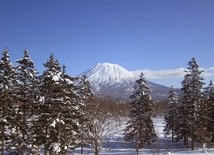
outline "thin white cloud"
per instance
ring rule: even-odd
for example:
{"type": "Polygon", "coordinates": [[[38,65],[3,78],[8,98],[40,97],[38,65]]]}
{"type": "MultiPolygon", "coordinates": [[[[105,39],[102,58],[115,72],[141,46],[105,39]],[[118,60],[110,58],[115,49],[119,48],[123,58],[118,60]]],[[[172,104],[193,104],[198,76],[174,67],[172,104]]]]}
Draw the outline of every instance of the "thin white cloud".
{"type": "Polygon", "coordinates": [[[202,68],[202,69],[204,72],[203,71],[202,76],[207,77],[209,77],[214,76],[214,67],[208,67],[210,68],[205,69],[207,68],[202,68]]]}
{"type": "MultiPolygon", "coordinates": [[[[143,72],[146,78],[149,79],[156,79],[171,78],[175,78],[184,77],[185,73],[186,74],[185,70],[187,69],[184,68],[180,68],[176,69],[162,70],[147,70],[149,69],[144,70],[140,70],[132,72],[134,75],[138,75],[142,72],[143,72]]],[[[214,76],[214,67],[211,67],[207,68],[201,68],[201,70],[203,70],[202,76],[205,78],[205,77],[209,77],[214,76]]]]}
{"type": "Polygon", "coordinates": [[[210,67],[207,69],[212,70],[214,71],[214,67],[210,67]]]}

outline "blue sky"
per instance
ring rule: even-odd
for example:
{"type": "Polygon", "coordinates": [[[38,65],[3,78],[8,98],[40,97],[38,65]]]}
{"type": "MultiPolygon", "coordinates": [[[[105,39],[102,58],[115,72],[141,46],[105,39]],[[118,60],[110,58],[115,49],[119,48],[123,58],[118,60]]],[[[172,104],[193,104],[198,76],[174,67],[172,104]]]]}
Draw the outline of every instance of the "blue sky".
{"type": "MultiPolygon", "coordinates": [[[[15,60],[21,57],[25,48],[29,49],[31,57],[34,61],[37,68],[40,72],[44,69],[42,65],[47,59],[51,51],[60,62],[60,63],[67,66],[67,71],[72,75],[77,75],[100,62],[105,62],[116,63],[124,67],[129,70],[138,70],[145,69],[153,71],[177,69],[182,67],[186,68],[189,60],[194,56],[201,67],[208,69],[214,66],[214,0],[60,0],[0,0],[0,49],[9,48],[12,60],[15,60]]],[[[151,80],[165,85],[172,85],[179,86],[181,77],[177,76],[166,76],[163,78],[151,78],[151,80]]],[[[214,78],[211,73],[209,76],[205,77],[207,81],[214,78]]]]}

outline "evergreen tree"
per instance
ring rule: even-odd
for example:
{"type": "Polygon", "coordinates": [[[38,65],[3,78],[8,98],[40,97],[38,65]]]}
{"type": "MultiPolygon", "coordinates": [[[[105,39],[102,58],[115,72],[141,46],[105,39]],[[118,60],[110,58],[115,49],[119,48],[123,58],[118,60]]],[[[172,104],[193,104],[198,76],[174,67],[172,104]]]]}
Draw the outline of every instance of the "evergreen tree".
{"type": "Polygon", "coordinates": [[[27,148],[31,148],[33,142],[32,141],[32,135],[31,130],[33,119],[34,105],[38,103],[36,99],[38,90],[37,72],[27,50],[24,50],[24,54],[22,58],[18,60],[17,61],[18,64],[16,68],[17,75],[16,76],[16,83],[14,91],[15,97],[14,108],[15,110],[13,123],[15,126],[14,125],[13,139],[12,139],[16,148],[22,153],[23,155],[27,148]]]}
{"type": "Polygon", "coordinates": [[[214,142],[214,130],[213,132],[214,126],[214,86],[211,80],[207,91],[208,95],[207,104],[206,117],[207,115],[207,126],[206,126],[210,135],[210,137],[209,137],[212,142],[214,142]]]}
{"type": "Polygon", "coordinates": [[[37,129],[37,133],[35,133],[37,141],[37,146],[44,146],[45,154],[51,154],[55,153],[66,154],[67,149],[75,147],[77,142],[78,126],[80,116],[81,118],[81,114],[79,111],[78,97],[76,93],[76,88],[74,85],[74,78],[73,78],[66,74],[64,69],[62,70],[59,64],[58,60],[56,60],[52,54],[51,54],[48,60],[44,65],[47,69],[43,73],[41,77],[41,83],[40,88],[41,94],[40,101],[40,105],[38,109],[38,119],[36,124],[38,124],[37,129]]]}
{"type": "Polygon", "coordinates": [[[59,108],[61,118],[64,122],[59,128],[59,143],[58,141],[60,148],[60,154],[66,154],[67,149],[70,148],[75,148],[79,142],[79,125],[81,122],[82,117],[83,119],[82,103],[78,101],[77,88],[74,84],[76,79],[72,77],[65,73],[65,68],[63,65],[62,80],[62,89],[61,87],[63,99],[63,103],[59,108]]]}
{"type": "Polygon", "coordinates": [[[90,82],[88,81],[86,75],[83,75],[79,78],[80,80],[78,88],[79,87],[78,95],[79,94],[82,101],[85,105],[89,107],[93,104],[92,102],[94,98],[94,94],[92,90],[90,82]]]}
{"type": "Polygon", "coordinates": [[[0,63],[0,125],[1,123],[0,128],[1,133],[0,137],[1,143],[1,154],[4,155],[4,151],[6,147],[8,150],[11,143],[10,139],[11,127],[11,123],[12,115],[11,117],[12,112],[13,92],[14,79],[15,73],[15,69],[10,60],[9,51],[6,47],[2,53],[2,57],[0,63]]]}
{"type": "Polygon", "coordinates": [[[191,130],[190,125],[188,121],[190,120],[186,119],[188,112],[188,106],[191,101],[190,98],[191,98],[190,91],[189,83],[191,79],[189,74],[186,74],[183,81],[181,82],[182,86],[181,90],[182,90],[183,93],[182,94],[181,101],[179,105],[177,120],[178,120],[176,128],[176,132],[178,136],[178,140],[179,138],[183,138],[184,140],[184,146],[187,147],[188,147],[188,140],[190,136],[190,132],[191,130]]]}
{"type": "Polygon", "coordinates": [[[170,133],[171,131],[172,137],[172,142],[174,141],[174,137],[176,129],[177,122],[178,108],[178,96],[174,89],[173,88],[172,86],[169,93],[168,102],[168,110],[165,116],[165,123],[166,121],[165,129],[164,129],[166,133],[165,133],[166,135],[170,133]]]}
{"type": "Polygon", "coordinates": [[[80,102],[82,105],[83,116],[81,119],[80,126],[81,124],[80,132],[81,150],[82,155],[83,153],[83,147],[88,144],[87,141],[88,136],[87,135],[91,132],[90,130],[92,126],[92,121],[95,116],[94,106],[95,106],[93,102],[94,100],[94,94],[92,90],[91,85],[87,79],[86,75],[84,75],[79,78],[78,93],[80,98],[80,102]]]}
{"type": "Polygon", "coordinates": [[[58,60],[56,60],[52,54],[51,54],[48,60],[44,65],[47,69],[45,70],[40,78],[40,82],[41,82],[39,87],[40,93],[41,93],[39,106],[37,112],[37,120],[35,123],[35,131],[34,133],[36,141],[35,145],[39,147],[44,147],[45,155],[49,153],[51,154],[54,146],[54,144],[56,141],[57,135],[55,131],[54,124],[57,118],[59,113],[58,114],[57,104],[61,105],[62,99],[59,98],[62,98],[60,90],[59,80],[61,72],[61,68],[59,64],[58,60]]]}
{"type": "Polygon", "coordinates": [[[191,143],[191,147],[193,151],[194,149],[194,143],[197,138],[196,132],[198,127],[199,127],[202,125],[200,119],[199,119],[201,116],[199,112],[201,107],[203,103],[203,97],[202,88],[204,84],[202,81],[203,79],[201,76],[202,71],[199,70],[199,66],[196,62],[194,58],[192,58],[190,62],[189,60],[187,71],[186,70],[189,79],[187,84],[184,86],[185,91],[183,90],[185,96],[186,94],[186,99],[182,101],[184,101],[183,105],[184,110],[186,110],[186,115],[184,116],[189,126],[187,127],[190,133],[191,143]]]}
{"type": "Polygon", "coordinates": [[[144,77],[142,72],[139,78],[136,82],[134,88],[133,95],[130,96],[131,100],[130,104],[131,110],[129,115],[130,119],[127,124],[127,126],[125,130],[125,140],[135,142],[136,146],[137,154],[138,154],[139,149],[142,148],[144,143],[149,143],[152,138],[156,137],[156,136],[152,119],[152,117],[154,113],[154,102],[152,102],[152,100],[150,96],[150,90],[144,77]]]}

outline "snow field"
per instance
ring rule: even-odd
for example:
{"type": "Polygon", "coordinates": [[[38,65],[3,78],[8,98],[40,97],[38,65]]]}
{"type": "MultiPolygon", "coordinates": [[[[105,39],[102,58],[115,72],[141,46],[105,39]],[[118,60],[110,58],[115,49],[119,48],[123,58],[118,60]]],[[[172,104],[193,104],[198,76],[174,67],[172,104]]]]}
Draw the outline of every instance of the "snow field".
{"type": "MultiPolygon", "coordinates": [[[[182,142],[178,143],[171,143],[171,138],[169,137],[165,137],[163,132],[164,122],[164,118],[162,117],[155,117],[154,120],[155,129],[158,136],[158,137],[154,143],[150,145],[145,145],[143,149],[140,150],[139,155],[192,155],[214,155],[214,148],[209,148],[205,153],[201,148],[197,148],[193,151],[189,149],[183,148],[182,142]]],[[[125,142],[123,139],[123,135],[126,124],[128,118],[117,118],[119,119],[112,120],[111,126],[107,128],[106,131],[109,135],[106,142],[103,144],[103,148],[101,152],[100,151],[100,155],[136,155],[136,150],[134,149],[134,145],[131,143],[125,142]]],[[[94,155],[94,153],[89,149],[91,148],[84,148],[84,154],[90,155],[94,155]]],[[[77,148],[73,154],[76,155],[81,155],[80,152],[80,148],[77,148]]]]}

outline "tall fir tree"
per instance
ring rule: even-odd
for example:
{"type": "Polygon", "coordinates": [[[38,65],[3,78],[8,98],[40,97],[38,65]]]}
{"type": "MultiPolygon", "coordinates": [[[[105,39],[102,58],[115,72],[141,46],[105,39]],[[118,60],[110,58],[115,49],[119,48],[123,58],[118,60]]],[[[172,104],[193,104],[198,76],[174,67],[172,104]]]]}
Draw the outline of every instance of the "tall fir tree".
{"type": "Polygon", "coordinates": [[[79,97],[77,93],[77,89],[78,89],[74,84],[76,78],[72,77],[65,72],[65,66],[63,66],[63,69],[61,77],[62,81],[61,82],[62,86],[61,91],[62,89],[63,103],[65,104],[63,104],[59,107],[61,118],[64,122],[65,123],[61,125],[60,130],[59,140],[60,148],[60,154],[66,154],[67,149],[69,148],[71,149],[76,147],[79,143],[79,126],[84,115],[82,110],[84,105],[80,102],[78,102],[79,97]]]}
{"type": "Polygon", "coordinates": [[[90,130],[92,126],[92,118],[95,117],[94,104],[94,100],[95,96],[92,90],[90,82],[87,79],[86,75],[81,75],[83,76],[79,77],[78,89],[78,93],[80,98],[80,103],[82,104],[82,108],[81,109],[83,112],[83,116],[80,123],[81,126],[80,129],[81,152],[83,155],[83,147],[86,145],[90,145],[86,142],[88,142],[87,137],[88,139],[88,134],[92,132],[90,130]]]}
{"type": "Polygon", "coordinates": [[[211,142],[214,142],[214,130],[213,132],[214,126],[214,85],[211,80],[210,83],[208,87],[207,93],[208,97],[206,102],[207,102],[206,114],[207,118],[207,125],[206,125],[208,132],[210,136],[209,139],[210,137],[211,142]]]}
{"type": "Polygon", "coordinates": [[[188,128],[190,133],[191,143],[191,149],[194,150],[195,144],[197,137],[196,132],[198,127],[199,128],[202,124],[202,123],[199,118],[201,117],[200,113],[199,113],[201,106],[202,108],[203,100],[203,96],[202,89],[204,84],[203,81],[201,74],[204,71],[200,71],[199,66],[194,58],[192,58],[188,63],[188,70],[186,71],[189,79],[187,84],[184,86],[185,91],[183,91],[187,98],[185,99],[183,104],[185,111],[186,109],[186,114],[185,118],[188,123],[189,127],[188,128]]]}
{"type": "Polygon", "coordinates": [[[62,154],[66,154],[67,149],[75,147],[77,142],[78,129],[79,119],[81,117],[81,113],[79,111],[78,97],[76,93],[76,88],[74,84],[74,79],[65,73],[65,69],[62,70],[57,59],[51,54],[48,60],[44,65],[46,68],[41,77],[41,81],[40,90],[41,94],[40,101],[40,105],[38,109],[38,119],[36,124],[38,124],[35,135],[37,135],[36,140],[37,138],[37,146],[44,146],[45,154],[51,154],[55,153],[62,154]]]}
{"type": "Polygon", "coordinates": [[[37,121],[34,123],[38,126],[35,126],[35,131],[34,133],[36,141],[35,145],[39,147],[43,147],[45,155],[53,153],[52,152],[53,148],[56,141],[57,135],[53,126],[58,116],[57,110],[57,104],[61,104],[61,95],[59,81],[60,76],[61,72],[61,68],[59,64],[58,60],[56,60],[52,54],[51,54],[48,60],[43,66],[47,68],[46,69],[41,76],[40,79],[41,82],[39,88],[41,94],[40,98],[39,102],[40,101],[37,112],[37,121]]]}
{"type": "Polygon", "coordinates": [[[181,100],[179,106],[179,112],[177,118],[178,122],[177,123],[176,131],[179,139],[183,138],[184,142],[184,146],[187,147],[188,147],[188,140],[190,136],[190,130],[191,132],[190,124],[188,119],[186,119],[188,112],[188,105],[189,105],[191,101],[190,99],[191,99],[189,83],[191,79],[189,74],[187,74],[184,76],[184,80],[181,82],[182,86],[181,91],[182,89],[182,95],[181,100]]]}
{"type": "Polygon", "coordinates": [[[151,139],[156,137],[156,135],[152,119],[154,112],[154,103],[151,98],[150,94],[150,90],[148,86],[144,76],[142,72],[138,80],[136,80],[133,93],[130,97],[131,99],[130,106],[131,110],[129,115],[130,119],[127,123],[127,125],[125,131],[125,140],[134,142],[136,145],[136,149],[138,155],[138,153],[139,149],[142,148],[144,143],[149,143],[151,139]]]}
{"type": "Polygon", "coordinates": [[[14,94],[16,94],[14,97],[14,105],[13,105],[15,110],[13,124],[15,124],[14,128],[13,137],[13,141],[15,146],[20,152],[23,155],[26,150],[27,149],[31,149],[31,148],[33,141],[32,136],[31,129],[33,122],[34,104],[38,104],[37,99],[38,85],[37,72],[34,66],[34,64],[30,57],[28,50],[24,50],[24,54],[22,58],[18,60],[17,61],[18,64],[16,68],[16,84],[14,88],[14,94]]]}
{"type": "Polygon", "coordinates": [[[79,94],[82,101],[87,107],[87,104],[89,108],[93,103],[91,102],[94,100],[94,96],[95,96],[90,83],[87,79],[86,75],[81,75],[83,76],[79,77],[79,81],[78,88],[79,86],[78,94],[79,94]]]}
{"type": "Polygon", "coordinates": [[[1,143],[1,154],[4,155],[5,149],[10,149],[9,147],[11,144],[11,140],[10,142],[11,137],[10,134],[12,130],[11,125],[12,116],[13,104],[12,105],[13,99],[13,93],[14,83],[15,69],[10,60],[9,51],[6,47],[2,53],[2,57],[0,63],[0,125],[1,123],[0,128],[1,133],[0,137],[1,143]]]}
{"type": "Polygon", "coordinates": [[[168,108],[167,112],[165,116],[165,122],[166,124],[164,130],[165,130],[165,134],[167,135],[171,133],[172,137],[172,142],[174,142],[174,138],[176,131],[177,121],[178,111],[178,107],[179,101],[178,96],[174,89],[173,88],[172,86],[169,93],[168,102],[168,108]]]}

